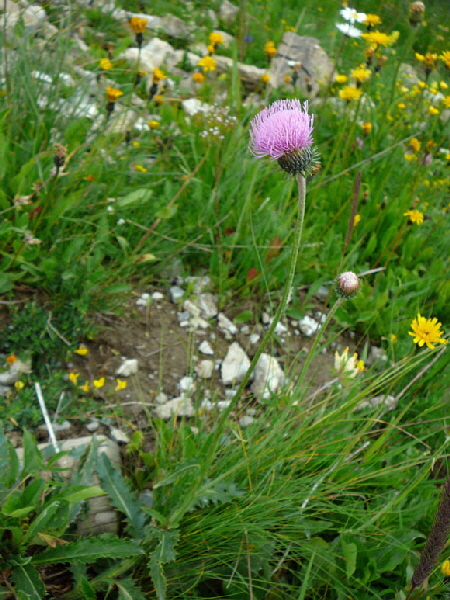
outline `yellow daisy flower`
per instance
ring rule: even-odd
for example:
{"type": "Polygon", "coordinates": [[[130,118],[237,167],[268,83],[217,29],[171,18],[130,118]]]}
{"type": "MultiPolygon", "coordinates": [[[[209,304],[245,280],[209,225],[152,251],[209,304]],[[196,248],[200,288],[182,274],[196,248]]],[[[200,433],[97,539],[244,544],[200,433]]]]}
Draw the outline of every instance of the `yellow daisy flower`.
{"type": "Polygon", "coordinates": [[[197,73],[193,73],[192,77],[194,82],[200,84],[204,82],[205,78],[205,77],[202,73],[196,72],[197,73]]]}
{"type": "Polygon", "coordinates": [[[426,344],[429,349],[434,349],[434,344],[442,343],[447,343],[447,340],[441,337],[443,333],[440,329],[442,325],[436,318],[431,319],[427,319],[418,314],[411,324],[412,332],[407,332],[414,338],[413,342],[417,344],[421,347],[426,344]]]}
{"type": "Polygon", "coordinates": [[[369,79],[371,75],[371,71],[364,66],[365,65],[360,65],[360,66],[356,68],[351,71],[351,75],[358,83],[362,83],[369,79]]]}
{"type": "Polygon", "coordinates": [[[121,380],[117,379],[117,385],[115,389],[115,391],[118,391],[123,390],[127,388],[128,382],[124,380],[121,380]]]}
{"type": "Polygon", "coordinates": [[[361,37],[369,43],[373,44],[377,46],[391,46],[396,40],[394,39],[398,36],[390,35],[386,34],[376,30],[361,34],[361,37]]]}
{"type": "Polygon", "coordinates": [[[218,44],[223,44],[223,37],[221,33],[217,32],[212,32],[209,36],[209,40],[212,45],[214,46],[218,44]]]}
{"type": "Polygon", "coordinates": [[[416,209],[414,209],[404,213],[404,216],[408,216],[411,222],[419,225],[424,223],[424,214],[420,211],[416,209]]]}
{"type": "Polygon", "coordinates": [[[209,56],[205,56],[199,60],[197,64],[203,68],[204,72],[214,71],[216,68],[217,63],[215,59],[213,57],[209,56]]]}
{"type": "Polygon", "coordinates": [[[340,84],[347,83],[348,79],[349,78],[345,75],[336,75],[335,80],[336,83],[340,84]]]}
{"type": "Polygon", "coordinates": [[[382,22],[381,18],[377,15],[376,14],[366,13],[366,18],[363,22],[364,26],[365,25],[373,26],[381,24],[382,22]]]}
{"type": "Polygon", "coordinates": [[[146,19],[144,19],[137,17],[131,17],[129,23],[132,29],[135,34],[141,34],[146,30],[147,26],[148,23],[146,19]]]}
{"type": "Polygon", "coordinates": [[[105,88],[105,89],[107,96],[108,102],[115,103],[123,94],[124,93],[120,90],[109,86],[105,88]]]}
{"type": "Polygon", "coordinates": [[[346,86],[341,90],[339,91],[339,95],[341,99],[343,99],[347,101],[355,100],[360,98],[362,94],[362,90],[357,88],[353,86],[346,86]]]}
{"type": "Polygon", "coordinates": [[[110,70],[113,66],[112,62],[107,58],[104,58],[100,60],[100,68],[104,70],[110,70]]]}

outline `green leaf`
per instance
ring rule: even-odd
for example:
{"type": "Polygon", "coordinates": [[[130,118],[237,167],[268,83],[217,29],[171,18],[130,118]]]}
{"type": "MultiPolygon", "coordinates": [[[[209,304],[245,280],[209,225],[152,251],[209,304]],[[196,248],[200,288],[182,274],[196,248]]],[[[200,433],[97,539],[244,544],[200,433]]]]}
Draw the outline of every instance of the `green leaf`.
{"type": "Polygon", "coordinates": [[[178,479],[183,476],[190,471],[195,470],[200,472],[200,464],[197,462],[193,463],[183,464],[181,467],[177,469],[164,480],[156,483],[153,487],[154,490],[164,486],[169,485],[176,481],[178,479]]]}
{"type": "Polygon", "coordinates": [[[53,518],[56,512],[59,510],[60,504],[59,502],[53,502],[45,507],[42,511],[38,516],[31,524],[29,528],[22,541],[22,544],[25,544],[31,540],[36,535],[44,529],[53,518]]]}
{"type": "Polygon", "coordinates": [[[134,191],[122,198],[120,198],[116,201],[115,206],[120,207],[124,207],[136,202],[143,203],[149,200],[153,193],[153,191],[148,189],[139,189],[134,191]]]}
{"type": "Polygon", "coordinates": [[[130,531],[135,537],[142,538],[144,533],[144,527],[147,517],[140,507],[128,485],[119,471],[113,468],[107,456],[103,452],[98,461],[98,475],[101,481],[102,486],[108,495],[114,507],[126,515],[130,531]]]}
{"type": "Polygon", "coordinates": [[[252,311],[248,310],[240,313],[235,317],[234,317],[233,321],[236,323],[243,323],[247,322],[252,321],[254,316],[252,311]]]}
{"type": "Polygon", "coordinates": [[[16,452],[12,444],[5,435],[0,432],[0,488],[10,489],[18,478],[19,472],[19,460],[16,452]]]}
{"type": "Polygon", "coordinates": [[[12,290],[13,288],[13,284],[10,280],[7,275],[2,273],[1,275],[0,273],[0,294],[3,294],[12,290]]]}
{"type": "Polygon", "coordinates": [[[42,600],[45,595],[45,586],[35,568],[31,564],[25,565],[17,565],[12,569],[11,578],[17,589],[19,591],[27,595],[23,597],[33,600],[42,600]]]}
{"type": "Polygon", "coordinates": [[[42,454],[38,448],[37,443],[35,439],[30,432],[24,429],[23,436],[24,458],[24,464],[21,475],[21,478],[37,473],[43,468],[42,454]]]}
{"type": "Polygon", "coordinates": [[[352,543],[348,543],[343,539],[341,539],[341,544],[344,558],[346,562],[346,575],[348,579],[353,575],[356,569],[357,552],[357,548],[356,544],[352,543]]]}
{"type": "Polygon", "coordinates": [[[167,219],[173,217],[176,213],[179,207],[175,204],[172,205],[168,205],[162,208],[158,211],[156,213],[156,217],[162,219],[167,219]]]}
{"type": "Polygon", "coordinates": [[[132,290],[132,286],[128,284],[113,284],[102,289],[102,293],[105,294],[117,294],[131,291],[132,290]]]}
{"type": "Polygon", "coordinates": [[[123,540],[113,536],[100,536],[95,538],[87,538],[72,542],[66,545],[51,549],[33,557],[32,562],[35,565],[53,564],[57,563],[77,561],[86,564],[92,563],[101,558],[110,558],[117,559],[126,558],[143,554],[143,550],[135,543],[127,540],[123,540]]]}
{"type": "Polygon", "coordinates": [[[115,582],[119,592],[118,596],[119,600],[145,600],[146,596],[142,592],[142,591],[135,583],[132,579],[124,579],[115,582]]]}
{"type": "Polygon", "coordinates": [[[76,503],[81,502],[87,499],[100,496],[105,494],[104,490],[97,486],[88,487],[84,485],[73,485],[75,486],[70,486],[64,489],[53,498],[53,500],[63,499],[71,503],[76,503]]]}
{"type": "Polygon", "coordinates": [[[166,590],[167,586],[166,579],[164,574],[163,567],[161,563],[155,561],[153,557],[148,564],[150,572],[155,588],[158,600],[165,600],[166,596],[166,590]]]}
{"type": "Polygon", "coordinates": [[[154,555],[156,560],[162,563],[170,562],[175,560],[176,556],[175,547],[179,540],[179,530],[167,530],[161,532],[160,537],[160,542],[155,550],[154,555]]]}

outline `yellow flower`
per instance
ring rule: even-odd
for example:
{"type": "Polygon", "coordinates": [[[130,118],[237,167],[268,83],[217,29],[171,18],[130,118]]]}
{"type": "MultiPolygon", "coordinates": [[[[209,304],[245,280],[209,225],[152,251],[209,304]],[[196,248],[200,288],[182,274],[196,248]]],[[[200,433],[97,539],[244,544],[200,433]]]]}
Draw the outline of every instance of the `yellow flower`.
{"type": "Polygon", "coordinates": [[[351,75],[357,82],[362,83],[368,79],[369,79],[371,75],[371,71],[364,66],[365,65],[360,65],[360,66],[356,68],[351,71],[351,75]]]}
{"type": "Polygon", "coordinates": [[[71,372],[70,374],[69,372],[69,380],[75,385],[77,384],[78,376],[79,378],[79,373],[75,373],[71,372]]]}
{"type": "Polygon", "coordinates": [[[288,85],[289,84],[292,82],[292,77],[290,75],[286,75],[284,78],[284,83],[288,85]]]}
{"type": "Polygon", "coordinates": [[[6,357],[6,361],[8,365],[12,365],[19,360],[14,354],[13,352],[12,354],[6,357]]]}
{"type": "Polygon", "coordinates": [[[345,86],[341,91],[340,89],[339,94],[340,98],[348,101],[353,100],[359,99],[360,98],[362,94],[362,90],[357,88],[353,86],[345,86]]]}
{"type": "Polygon", "coordinates": [[[405,160],[411,161],[416,159],[417,158],[416,154],[412,153],[413,152],[407,152],[409,153],[405,153],[404,156],[405,160]]]}
{"type": "Polygon", "coordinates": [[[25,386],[25,384],[21,381],[16,381],[14,384],[15,389],[18,391],[22,390],[25,386]]]}
{"type": "Polygon", "coordinates": [[[107,96],[108,102],[115,103],[123,94],[123,92],[110,86],[109,86],[105,88],[105,89],[107,96]]]}
{"type": "Polygon", "coordinates": [[[99,378],[101,379],[95,380],[93,382],[94,387],[98,389],[102,388],[105,384],[105,378],[103,377],[99,378]]]}
{"type": "Polygon", "coordinates": [[[450,96],[445,96],[442,101],[444,106],[447,108],[450,108],[450,96]]]}
{"type": "Polygon", "coordinates": [[[448,559],[444,561],[441,566],[441,571],[444,576],[450,576],[450,559],[449,561],[448,559]]]}
{"type": "Polygon", "coordinates": [[[367,15],[366,13],[366,18],[363,22],[364,25],[368,25],[373,26],[381,24],[382,22],[381,18],[377,15],[368,13],[367,15]]]}
{"type": "Polygon", "coordinates": [[[147,122],[149,123],[148,124],[151,129],[156,129],[160,127],[160,122],[156,120],[151,120],[147,122]]]}
{"type": "Polygon", "coordinates": [[[340,84],[347,83],[348,79],[349,78],[345,75],[336,75],[335,80],[336,83],[340,84]]]}
{"type": "Polygon", "coordinates": [[[364,365],[364,361],[361,360],[357,361],[358,355],[355,353],[349,357],[349,348],[347,347],[341,355],[336,351],[335,354],[335,361],[334,366],[339,375],[344,375],[348,377],[353,378],[359,373],[363,371],[365,367],[364,365]]]}
{"type": "Polygon", "coordinates": [[[115,391],[118,391],[126,389],[128,384],[127,381],[117,379],[117,385],[115,389],[115,391]]]}
{"type": "Polygon", "coordinates": [[[397,35],[389,35],[376,30],[361,34],[361,37],[369,43],[373,44],[377,46],[390,46],[396,41],[397,35]]]}
{"type": "Polygon", "coordinates": [[[372,124],[369,122],[367,122],[363,124],[362,123],[361,127],[365,135],[369,135],[371,133],[372,129],[372,124]]]}
{"type": "Polygon", "coordinates": [[[214,45],[211,44],[207,46],[207,50],[210,55],[215,53],[216,49],[214,45]]]}
{"type": "Polygon", "coordinates": [[[420,151],[421,145],[420,141],[416,138],[412,138],[409,142],[409,146],[413,152],[417,152],[416,153],[420,151]]]}
{"type": "Polygon", "coordinates": [[[429,114],[432,115],[437,115],[441,112],[438,109],[431,105],[429,107],[429,114]]]}
{"type": "Polygon", "coordinates": [[[78,388],[87,393],[88,392],[91,390],[90,384],[87,382],[85,382],[85,384],[78,386],[80,387],[78,388]]]}
{"type": "Polygon", "coordinates": [[[424,215],[421,211],[414,209],[404,213],[404,216],[408,216],[409,217],[411,222],[419,225],[424,223],[424,215]]]}
{"type": "Polygon", "coordinates": [[[412,332],[408,332],[414,339],[412,341],[422,347],[425,343],[429,349],[435,349],[433,344],[442,343],[447,343],[447,340],[441,337],[443,333],[440,329],[442,325],[436,318],[431,319],[427,319],[418,314],[411,324],[412,332]]]}
{"type": "Polygon", "coordinates": [[[355,226],[357,226],[361,220],[361,216],[358,214],[357,213],[354,217],[353,224],[355,226]]]}
{"type": "Polygon", "coordinates": [[[265,84],[269,83],[270,81],[270,75],[266,74],[262,74],[261,77],[261,81],[265,84]]]}
{"type": "Polygon", "coordinates": [[[132,144],[134,147],[139,148],[140,146],[140,142],[138,141],[133,141],[132,144]]]}
{"type": "Polygon", "coordinates": [[[156,104],[163,104],[165,101],[164,97],[160,94],[158,94],[154,96],[153,99],[154,100],[156,104]]]}
{"type": "Polygon", "coordinates": [[[77,350],[75,350],[75,353],[81,356],[85,356],[88,352],[88,349],[84,346],[79,346],[77,350]]]}
{"type": "Polygon", "coordinates": [[[100,68],[104,70],[108,70],[112,68],[113,66],[112,62],[107,58],[104,58],[100,60],[100,68]]]}
{"type": "Polygon", "coordinates": [[[212,32],[209,36],[209,40],[212,45],[214,46],[218,44],[223,44],[223,37],[221,33],[217,32],[212,32]]]}
{"type": "Polygon", "coordinates": [[[449,86],[448,85],[446,82],[442,81],[439,84],[440,89],[443,90],[447,90],[449,86]]]}
{"type": "Polygon", "coordinates": [[[405,110],[406,106],[404,103],[399,103],[397,106],[398,108],[403,110],[404,108],[405,110]]]}
{"type": "Polygon", "coordinates": [[[446,51],[441,55],[440,54],[439,59],[443,61],[447,69],[450,69],[450,51],[446,51]]]}
{"type": "Polygon", "coordinates": [[[198,72],[194,73],[193,73],[192,77],[194,82],[200,84],[204,82],[205,78],[203,74],[198,72]]]}
{"type": "Polygon", "coordinates": [[[398,341],[398,336],[395,334],[390,334],[390,341],[393,343],[397,343],[398,341]]]}
{"type": "Polygon", "coordinates": [[[204,72],[214,71],[216,68],[216,64],[217,66],[216,60],[212,57],[208,56],[204,56],[206,57],[201,58],[197,64],[203,68],[204,72]]]}
{"type": "Polygon", "coordinates": [[[264,47],[264,51],[265,53],[268,57],[272,57],[276,55],[277,51],[277,50],[273,41],[267,41],[264,47]]]}
{"type": "Polygon", "coordinates": [[[418,82],[419,87],[423,89],[427,87],[427,84],[425,82],[421,81],[418,82]]]}
{"type": "Polygon", "coordinates": [[[160,81],[161,80],[166,78],[166,76],[162,70],[156,67],[153,70],[153,81],[156,83],[160,81]]]}
{"type": "Polygon", "coordinates": [[[147,172],[147,168],[146,168],[141,165],[137,164],[136,166],[135,164],[135,170],[142,173],[146,173],[147,172]]]}
{"type": "Polygon", "coordinates": [[[146,19],[144,19],[137,17],[131,17],[129,23],[132,29],[135,34],[141,34],[146,30],[147,26],[148,23],[146,19]]]}
{"type": "Polygon", "coordinates": [[[435,69],[438,56],[437,54],[428,52],[425,55],[425,56],[417,54],[416,55],[417,60],[424,63],[425,67],[428,69],[435,69]]]}

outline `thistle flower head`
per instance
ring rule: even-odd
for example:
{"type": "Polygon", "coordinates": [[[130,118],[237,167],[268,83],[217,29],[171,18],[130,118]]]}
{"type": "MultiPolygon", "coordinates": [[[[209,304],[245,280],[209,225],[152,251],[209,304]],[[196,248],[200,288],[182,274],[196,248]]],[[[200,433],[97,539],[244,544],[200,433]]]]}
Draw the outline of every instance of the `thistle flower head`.
{"type": "Polygon", "coordinates": [[[349,299],[354,298],[357,294],[359,290],[360,286],[360,281],[358,277],[354,272],[348,271],[340,274],[337,278],[335,288],[338,295],[345,299],[349,299]]]}
{"type": "Polygon", "coordinates": [[[312,136],[314,116],[308,114],[308,103],[301,104],[299,100],[279,100],[261,111],[251,120],[250,141],[249,148],[253,155],[258,158],[267,156],[274,160],[277,160],[282,169],[292,175],[308,173],[313,166],[316,159],[312,136]]]}
{"type": "Polygon", "coordinates": [[[131,17],[129,23],[132,29],[135,34],[142,34],[146,29],[148,24],[147,19],[145,19],[137,17],[131,17]]]}

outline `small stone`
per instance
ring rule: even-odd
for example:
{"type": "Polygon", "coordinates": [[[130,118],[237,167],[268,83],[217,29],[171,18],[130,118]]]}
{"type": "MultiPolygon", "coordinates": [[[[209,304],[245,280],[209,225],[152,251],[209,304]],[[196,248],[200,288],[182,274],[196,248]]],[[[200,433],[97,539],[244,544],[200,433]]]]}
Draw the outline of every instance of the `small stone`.
{"type": "Polygon", "coordinates": [[[247,325],[245,325],[241,327],[240,332],[243,334],[248,334],[250,330],[249,326],[247,325]]]}
{"type": "Polygon", "coordinates": [[[185,293],[185,291],[181,288],[177,286],[171,286],[169,290],[171,301],[175,304],[177,304],[183,297],[185,293]]]}
{"type": "Polygon", "coordinates": [[[225,396],[228,398],[234,398],[236,394],[236,390],[225,390],[225,396]]]}
{"type": "Polygon", "coordinates": [[[221,20],[228,24],[232,23],[236,17],[239,11],[239,8],[233,4],[228,0],[223,0],[220,6],[219,12],[219,16],[221,20]]]}
{"type": "Polygon", "coordinates": [[[279,388],[284,383],[284,373],[277,360],[266,353],[262,353],[256,365],[254,373],[254,380],[251,386],[251,391],[259,398],[267,398],[279,388]]]}
{"type": "Polygon", "coordinates": [[[234,382],[241,381],[245,375],[250,365],[250,360],[243,349],[242,349],[238,343],[232,343],[229,348],[228,352],[222,364],[222,384],[230,384],[234,382]]]}
{"type": "Polygon", "coordinates": [[[190,417],[194,415],[195,411],[192,402],[189,398],[183,396],[181,397],[175,398],[166,403],[159,406],[155,408],[155,413],[158,418],[164,419],[168,419],[173,416],[182,417],[190,417]]]}
{"type": "Polygon", "coordinates": [[[184,323],[188,323],[190,319],[191,315],[188,311],[185,311],[177,313],[177,318],[179,322],[180,326],[181,325],[184,323]]]}
{"type": "Polygon", "coordinates": [[[218,326],[221,330],[229,333],[233,335],[235,335],[238,331],[236,326],[228,319],[224,313],[219,313],[218,316],[218,326]]]}
{"type": "Polygon", "coordinates": [[[195,386],[194,381],[195,380],[191,377],[186,376],[181,379],[178,384],[178,388],[182,394],[183,395],[184,395],[189,392],[194,390],[195,386]]]}
{"type": "Polygon", "coordinates": [[[270,315],[268,313],[264,312],[263,314],[262,312],[261,320],[264,325],[268,325],[270,323],[271,319],[270,315]]]}
{"type": "Polygon", "coordinates": [[[121,365],[116,371],[116,375],[126,377],[137,374],[138,370],[139,364],[137,359],[124,359],[121,365]]]}
{"type": "Polygon", "coordinates": [[[357,411],[359,411],[369,407],[374,408],[382,404],[386,406],[387,410],[389,411],[395,408],[396,403],[395,402],[395,397],[391,395],[378,395],[380,396],[375,396],[370,399],[366,401],[361,402],[356,408],[357,411]]]}
{"type": "Polygon", "coordinates": [[[299,327],[301,332],[308,337],[310,337],[316,333],[319,328],[319,323],[307,315],[305,315],[299,322],[299,327]]]}
{"type": "Polygon", "coordinates": [[[185,300],[183,305],[185,310],[193,316],[198,317],[200,313],[200,308],[193,303],[193,302],[189,300],[185,300]]]}
{"type": "MultiPolygon", "coordinates": [[[[71,429],[71,423],[66,420],[61,423],[58,423],[52,424],[52,427],[55,432],[60,432],[67,431],[71,429]]],[[[47,431],[48,429],[46,424],[43,424],[38,427],[38,429],[43,431],[47,431]]]]}
{"type": "Polygon", "coordinates": [[[387,354],[385,350],[379,347],[375,346],[371,346],[370,352],[369,355],[369,362],[373,363],[374,362],[378,360],[385,361],[388,359],[387,354]]]}
{"type": "Polygon", "coordinates": [[[198,300],[198,305],[202,312],[205,318],[210,318],[214,317],[218,314],[218,310],[216,300],[214,295],[210,293],[201,293],[198,300]]]}
{"type": "Polygon", "coordinates": [[[239,425],[244,428],[245,427],[247,427],[253,423],[254,421],[253,417],[249,415],[245,415],[239,419],[239,425]]]}
{"type": "Polygon", "coordinates": [[[329,290],[325,285],[321,285],[318,289],[314,295],[316,297],[319,299],[325,299],[327,298],[329,294],[329,290]]]}
{"type": "Polygon", "coordinates": [[[215,353],[214,352],[208,341],[204,340],[199,344],[198,348],[201,353],[208,355],[212,355],[215,353]]]}
{"type": "Polygon", "coordinates": [[[211,360],[201,360],[197,368],[197,373],[200,378],[205,379],[210,379],[212,376],[214,368],[214,362],[211,360]]]}
{"type": "Polygon", "coordinates": [[[260,339],[260,335],[256,333],[254,333],[249,336],[249,340],[251,344],[256,344],[260,339]]]}
{"type": "Polygon", "coordinates": [[[168,400],[168,396],[165,394],[161,392],[155,398],[155,402],[157,402],[159,404],[163,404],[167,402],[168,400]]]}
{"type": "Polygon", "coordinates": [[[86,429],[91,433],[95,432],[98,428],[99,427],[99,423],[97,420],[93,419],[91,419],[89,423],[86,424],[86,429]]]}
{"type": "Polygon", "coordinates": [[[152,297],[155,300],[160,300],[164,299],[164,295],[160,292],[156,291],[157,292],[153,292],[152,297]]]}
{"type": "Polygon", "coordinates": [[[110,434],[111,432],[111,438],[117,443],[129,444],[130,440],[129,436],[126,433],[121,430],[116,428],[112,428],[110,434]]]}

